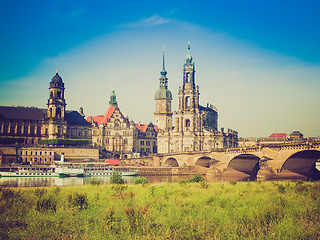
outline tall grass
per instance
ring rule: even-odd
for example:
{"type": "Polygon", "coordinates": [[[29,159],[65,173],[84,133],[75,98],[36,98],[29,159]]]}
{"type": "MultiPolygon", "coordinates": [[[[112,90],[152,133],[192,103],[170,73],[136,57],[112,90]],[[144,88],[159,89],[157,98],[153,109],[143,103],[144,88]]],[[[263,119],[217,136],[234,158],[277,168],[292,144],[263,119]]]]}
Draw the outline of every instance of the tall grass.
{"type": "Polygon", "coordinates": [[[296,183],[288,182],[271,182],[259,183],[255,182],[221,183],[166,183],[154,185],[93,185],[22,189],[0,189],[0,239],[320,239],[320,183],[300,182],[296,183]]]}

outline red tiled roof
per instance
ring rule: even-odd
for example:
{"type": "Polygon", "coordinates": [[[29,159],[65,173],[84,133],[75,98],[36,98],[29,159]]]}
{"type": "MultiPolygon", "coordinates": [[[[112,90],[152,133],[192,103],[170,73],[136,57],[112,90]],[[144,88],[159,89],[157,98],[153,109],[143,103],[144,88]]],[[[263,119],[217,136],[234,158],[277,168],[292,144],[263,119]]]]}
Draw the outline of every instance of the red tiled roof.
{"type": "Polygon", "coordinates": [[[136,128],[141,131],[145,133],[148,126],[148,124],[135,124],[136,128]]]}
{"type": "Polygon", "coordinates": [[[118,166],[119,164],[119,160],[113,159],[109,159],[105,161],[107,164],[112,165],[117,165],[118,166]]]}
{"type": "Polygon", "coordinates": [[[285,133],[273,133],[268,137],[271,138],[286,138],[287,136],[287,134],[285,133]]]}
{"type": "MultiPolygon", "coordinates": [[[[93,121],[97,123],[99,126],[102,123],[104,125],[108,122],[115,109],[116,108],[112,105],[111,104],[107,110],[104,115],[94,116],[92,116],[93,121]]],[[[90,117],[89,118],[88,116],[87,121],[90,122],[90,117]]]]}
{"type": "MultiPolygon", "coordinates": [[[[136,128],[144,133],[145,133],[149,125],[150,124],[141,124],[137,123],[139,124],[135,124],[136,128]]],[[[158,132],[158,126],[157,125],[153,125],[156,132],[158,132]]]]}

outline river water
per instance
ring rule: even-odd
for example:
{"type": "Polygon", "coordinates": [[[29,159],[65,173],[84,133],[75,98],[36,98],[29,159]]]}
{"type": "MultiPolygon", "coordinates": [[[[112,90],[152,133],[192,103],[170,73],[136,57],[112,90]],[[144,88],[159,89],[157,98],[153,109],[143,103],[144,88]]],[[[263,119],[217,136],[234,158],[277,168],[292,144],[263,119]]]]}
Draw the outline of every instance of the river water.
{"type": "MultiPolygon", "coordinates": [[[[76,177],[67,178],[51,177],[0,177],[0,187],[39,187],[58,186],[81,185],[90,184],[91,177],[84,177],[80,178],[76,177]]],[[[185,180],[190,178],[190,175],[186,175],[182,176],[146,176],[146,177],[150,183],[173,182],[178,182],[183,179],[185,180]]],[[[234,180],[239,181],[244,181],[248,178],[233,178],[227,177],[227,178],[212,176],[214,175],[208,176],[208,175],[203,177],[210,182],[226,182],[234,180]]],[[[110,184],[110,177],[97,177],[101,182],[103,184],[110,184]]],[[[135,177],[123,177],[123,178],[127,184],[133,184],[135,177]]]]}
{"type": "MultiPolygon", "coordinates": [[[[39,187],[58,186],[81,185],[90,184],[91,177],[78,178],[76,177],[67,178],[51,177],[0,177],[0,187],[39,187]]],[[[173,182],[178,182],[181,180],[185,180],[190,178],[190,175],[183,175],[181,176],[145,176],[150,183],[173,182]]],[[[234,176],[230,175],[226,176],[208,175],[203,177],[209,182],[218,182],[241,181],[246,181],[250,178],[246,176],[234,176]]],[[[285,176],[275,178],[263,179],[269,181],[294,180],[306,180],[306,178],[301,176],[287,176],[283,175],[285,176]]],[[[110,177],[98,177],[101,181],[102,184],[110,184],[110,177]]],[[[133,184],[135,177],[123,177],[127,184],[133,184]]],[[[319,164],[316,168],[320,169],[319,164]]]]}

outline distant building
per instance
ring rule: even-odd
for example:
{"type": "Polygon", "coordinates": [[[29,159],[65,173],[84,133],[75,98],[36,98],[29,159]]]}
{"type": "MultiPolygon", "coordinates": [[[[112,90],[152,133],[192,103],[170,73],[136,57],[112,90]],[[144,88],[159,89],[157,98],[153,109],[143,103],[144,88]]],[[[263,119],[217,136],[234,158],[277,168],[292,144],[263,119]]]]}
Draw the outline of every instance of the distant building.
{"type": "Polygon", "coordinates": [[[163,57],[163,68],[161,72],[160,83],[159,88],[155,95],[156,109],[155,114],[155,121],[158,126],[158,153],[178,152],[193,151],[209,151],[218,148],[226,148],[237,147],[238,143],[238,133],[230,128],[226,133],[222,127],[221,132],[218,131],[218,116],[217,109],[212,105],[207,104],[206,108],[199,104],[199,87],[195,83],[195,66],[190,51],[190,44],[188,44],[188,53],[186,57],[186,61],[183,67],[183,82],[182,87],[179,87],[179,108],[176,112],[172,113],[171,108],[172,94],[168,87],[168,80],[163,57]],[[173,128],[172,119],[172,114],[175,119],[175,125],[173,128]]]}
{"type": "Polygon", "coordinates": [[[33,107],[18,107],[0,106],[0,145],[5,146],[15,144],[21,148],[14,150],[16,154],[10,153],[5,153],[6,149],[0,150],[1,160],[1,164],[8,164],[14,162],[29,162],[32,164],[49,164],[53,162],[54,157],[53,150],[38,148],[39,141],[51,139],[82,139],[91,140],[91,126],[84,118],[82,107],[79,112],[66,109],[66,101],[64,97],[64,84],[57,71],[55,76],[51,79],[49,90],[49,97],[46,109],[42,109],[33,107]]]}
{"type": "Polygon", "coordinates": [[[288,136],[292,139],[303,139],[303,134],[298,131],[294,131],[288,136]]]}
{"type": "Polygon", "coordinates": [[[113,90],[110,97],[109,106],[104,115],[92,116],[88,117],[87,121],[91,123],[92,127],[92,143],[94,146],[98,146],[106,150],[112,154],[117,155],[122,158],[132,157],[136,153],[143,155],[147,155],[152,153],[156,153],[157,149],[156,145],[157,129],[152,123],[148,124],[136,124],[123,115],[117,103],[115,92],[113,90]]]}
{"type": "Polygon", "coordinates": [[[287,138],[288,135],[285,133],[273,133],[268,137],[271,138],[283,138],[281,139],[286,138],[287,138]]]}
{"type": "Polygon", "coordinates": [[[48,105],[47,109],[41,109],[33,107],[16,107],[0,106],[0,140],[2,144],[11,139],[20,143],[32,145],[37,145],[41,139],[91,139],[90,135],[91,129],[90,125],[78,111],[66,111],[66,101],[64,97],[64,84],[61,77],[59,76],[57,72],[50,82],[48,105]]]}

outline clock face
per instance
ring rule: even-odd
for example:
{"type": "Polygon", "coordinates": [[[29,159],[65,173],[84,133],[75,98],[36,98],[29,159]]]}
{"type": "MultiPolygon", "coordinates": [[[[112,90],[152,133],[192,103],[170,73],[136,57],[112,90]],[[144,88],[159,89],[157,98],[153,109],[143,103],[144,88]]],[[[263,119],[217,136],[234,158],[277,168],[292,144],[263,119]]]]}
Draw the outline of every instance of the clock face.
{"type": "Polygon", "coordinates": [[[164,118],[166,117],[161,117],[162,120],[166,119],[164,118]]]}

